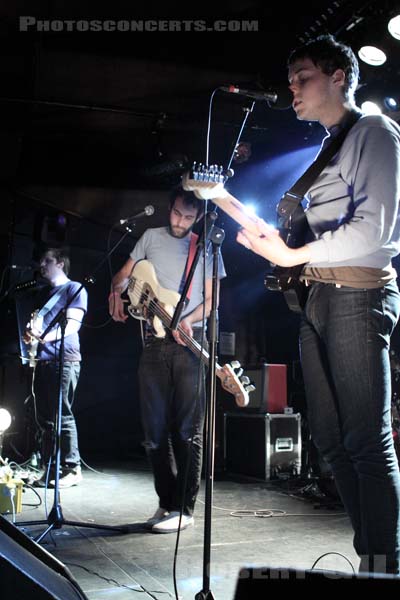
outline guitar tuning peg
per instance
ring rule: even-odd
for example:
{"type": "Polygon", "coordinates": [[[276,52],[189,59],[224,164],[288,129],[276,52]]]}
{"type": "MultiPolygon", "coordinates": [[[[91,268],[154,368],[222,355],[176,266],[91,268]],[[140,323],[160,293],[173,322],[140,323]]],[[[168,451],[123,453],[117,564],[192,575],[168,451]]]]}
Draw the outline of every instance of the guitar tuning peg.
{"type": "Polygon", "coordinates": [[[250,384],[250,380],[248,376],[244,375],[246,376],[241,377],[240,380],[243,385],[247,385],[250,384]]]}
{"type": "Polygon", "coordinates": [[[235,360],[230,363],[233,369],[240,368],[241,366],[241,365],[240,361],[236,360],[235,360]]]}
{"type": "Polygon", "coordinates": [[[243,369],[241,368],[237,371],[236,375],[240,378],[243,373],[243,369]]]}
{"type": "Polygon", "coordinates": [[[253,391],[257,388],[252,384],[248,386],[246,386],[245,391],[248,393],[254,392],[253,391]]]}

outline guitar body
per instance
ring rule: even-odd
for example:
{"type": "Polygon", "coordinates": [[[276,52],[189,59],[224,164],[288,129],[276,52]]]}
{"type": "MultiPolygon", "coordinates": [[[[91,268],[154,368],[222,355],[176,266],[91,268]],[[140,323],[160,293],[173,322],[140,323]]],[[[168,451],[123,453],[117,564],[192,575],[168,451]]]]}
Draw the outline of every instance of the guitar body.
{"type": "Polygon", "coordinates": [[[163,288],[159,285],[153,265],[148,260],[141,260],[136,263],[131,275],[128,286],[128,295],[131,303],[128,307],[128,312],[135,318],[145,320],[152,324],[154,336],[161,338],[165,337],[166,332],[163,324],[160,318],[156,315],[152,305],[158,305],[172,318],[174,310],[180,298],[180,294],[171,290],[163,288]]]}
{"type": "MultiPolygon", "coordinates": [[[[29,360],[29,367],[35,367],[36,363],[37,347],[38,349],[39,340],[32,335],[28,344],[29,348],[28,352],[29,360]]],[[[43,326],[43,318],[39,314],[40,310],[36,310],[32,313],[29,325],[29,329],[33,329],[41,331],[43,326]]]]}
{"type": "MultiPolygon", "coordinates": [[[[288,268],[275,266],[271,273],[267,274],[264,281],[266,287],[271,291],[281,291],[284,295],[286,301],[290,310],[297,312],[303,312],[308,296],[308,288],[300,278],[304,265],[298,265],[288,268]]],[[[294,212],[289,217],[285,217],[286,211],[289,212],[291,206],[288,207],[279,218],[279,228],[280,236],[290,248],[296,248],[301,247],[310,241],[312,235],[308,223],[306,216],[300,203],[294,212]]],[[[282,209],[281,202],[278,207],[278,215],[280,209],[282,209]]]]}
{"type": "MultiPolygon", "coordinates": [[[[180,298],[179,293],[163,288],[159,285],[153,265],[148,260],[141,260],[136,263],[130,276],[127,291],[130,301],[128,308],[129,314],[135,318],[145,320],[151,324],[155,337],[164,338],[170,325],[175,307],[180,298]]],[[[247,376],[240,378],[243,372],[238,361],[233,362],[222,366],[216,364],[216,373],[221,382],[223,388],[234,395],[237,405],[243,407],[249,403],[249,393],[256,389],[247,376]],[[238,375],[234,369],[239,369],[238,375]]],[[[202,360],[207,366],[209,362],[209,355],[199,343],[192,338],[178,325],[178,330],[185,343],[186,347],[202,360]]]]}

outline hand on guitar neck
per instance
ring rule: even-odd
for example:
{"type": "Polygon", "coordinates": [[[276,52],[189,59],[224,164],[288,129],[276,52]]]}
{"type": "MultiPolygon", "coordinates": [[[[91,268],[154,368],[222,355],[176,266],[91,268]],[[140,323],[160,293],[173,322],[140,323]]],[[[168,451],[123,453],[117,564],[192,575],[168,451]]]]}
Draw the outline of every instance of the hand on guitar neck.
{"type": "Polygon", "coordinates": [[[211,168],[209,173],[204,169],[199,172],[192,172],[184,174],[182,181],[183,188],[188,191],[193,191],[196,197],[204,200],[209,199],[244,228],[238,234],[237,241],[244,246],[274,264],[283,267],[290,267],[303,264],[310,260],[310,252],[307,245],[300,248],[290,248],[280,236],[279,230],[268,224],[262,219],[254,215],[248,215],[245,206],[241,203],[224,188],[224,180],[219,170],[211,168]]]}
{"type": "Polygon", "coordinates": [[[282,229],[277,230],[258,217],[248,214],[244,205],[242,204],[223,187],[227,177],[223,175],[222,167],[199,165],[195,165],[191,171],[185,174],[182,179],[183,188],[188,191],[192,191],[198,198],[205,200],[209,199],[243,227],[236,240],[245,247],[266,259],[274,269],[272,273],[266,276],[265,285],[270,290],[283,292],[290,309],[296,312],[301,312],[304,308],[307,295],[304,283],[300,279],[304,264],[309,263],[311,256],[309,247],[305,242],[307,238],[308,223],[300,206],[303,219],[293,218],[297,213],[290,213],[288,220],[281,225],[282,229]]]}
{"type": "Polygon", "coordinates": [[[259,235],[255,235],[252,231],[244,228],[239,232],[236,239],[241,244],[272,263],[281,267],[291,267],[309,262],[310,258],[310,251],[307,245],[297,248],[290,248],[280,236],[279,231],[273,228],[260,219],[257,225],[259,231],[259,235]]]}
{"type": "Polygon", "coordinates": [[[179,323],[179,327],[175,330],[170,330],[176,342],[181,345],[186,346],[187,344],[182,334],[187,334],[191,339],[193,336],[193,330],[188,320],[183,318],[179,323]]]}

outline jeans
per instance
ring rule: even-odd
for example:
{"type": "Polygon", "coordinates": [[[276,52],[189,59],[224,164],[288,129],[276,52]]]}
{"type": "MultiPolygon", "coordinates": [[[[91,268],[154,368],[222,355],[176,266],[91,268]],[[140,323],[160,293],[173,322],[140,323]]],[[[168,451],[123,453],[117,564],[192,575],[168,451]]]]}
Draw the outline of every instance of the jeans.
{"type": "Polygon", "coordinates": [[[205,395],[204,390],[204,366],[200,367],[200,385],[198,389],[199,361],[189,349],[178,344],[167,334],[166,338],[160,339],[154,338],[146,342],[140,361],[138,373],[139,379],[141,406],[141,414],[145,440],[144,444],[153,470],[155,488],[159,498],[159,506],[170,511],[180,511],[182,505],[184,514],[192,515],[197,495],[200,488],[205,395]]]}
{"type": "Polygon", "coordinates": [[[337,288],[333,285],[318,283],[312,285],[302,320],[300,332],[301,356],[305,384],[310,432],[316,446],[332,470],[338,490],[354,530],[354,547],[361,560],[360,571],[400,573],[400,481],[398,463],[394,449],[391,422],[391,378],[389,356],[390,336],[398,319],[400,307],[400,296],[396,283],[392,282],[382,288],[374,289],[337,288]]]}
{"type": "MultiPolygon", "coordinates": [[[[43,465],[47,465],[49,460],[54,454],[56,425],[55,420],[59,397],[59,371],[57,363],[46,361],[39,361],[36,366],[34,384],[38,421],[43,429],[42,433],[41,448],[43,465]]],[[[65,361],[62,377],[61,388],[62,396],[60,455],[60,463],[64,470],[72,469],[80,465],[81,461],[78,446],[78,438],[75,418],[72,411],[74,396],[80,373],[80,361],[65,361]]]]}

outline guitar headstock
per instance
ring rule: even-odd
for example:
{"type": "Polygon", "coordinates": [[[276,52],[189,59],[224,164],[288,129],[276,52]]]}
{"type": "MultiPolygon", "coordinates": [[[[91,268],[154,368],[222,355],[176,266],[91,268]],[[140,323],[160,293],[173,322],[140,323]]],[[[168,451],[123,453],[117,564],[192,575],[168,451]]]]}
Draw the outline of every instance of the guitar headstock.
{"type": "Polygon", "coordinates": [[[182,186],[187,191],[193,191],[198,198],[205,200],[224,196],[226,193],[224,186],[226,180],[234,174],[233,170],[224,171],[222,166],[214,165],[205,165],[201,163],[194,162],[190,171],[184,174],[182,178],[182,186]]]}
{"type": "Polygon", "coordinates": [[[228,392],[233,394],[237,405],[241,407],[246,407],[249,402],[249,394],[256,389],[247,376],[243,374],[243,370],[240,365],[239,361],[233,361],[224,365],[223,365],[218,373],[219,379],[220,377],[222,387],[228,392]]]}

